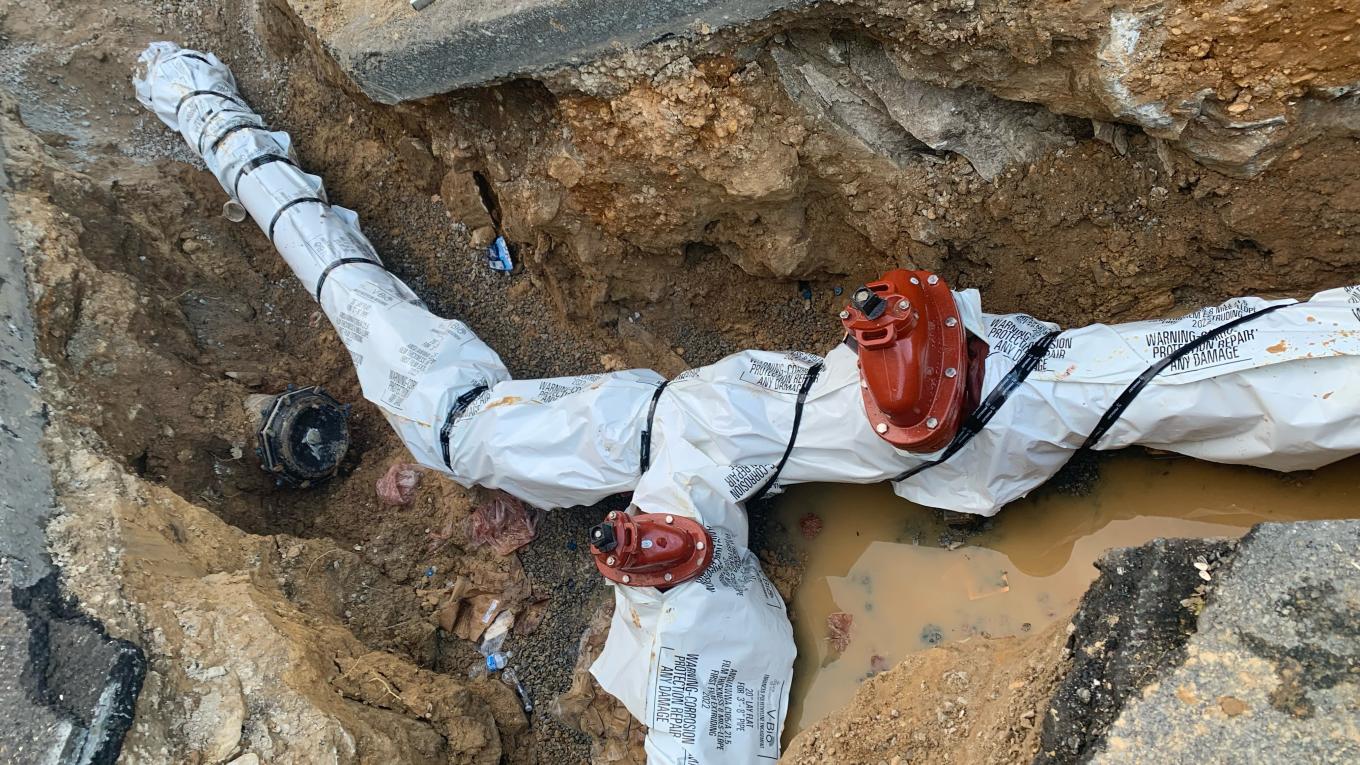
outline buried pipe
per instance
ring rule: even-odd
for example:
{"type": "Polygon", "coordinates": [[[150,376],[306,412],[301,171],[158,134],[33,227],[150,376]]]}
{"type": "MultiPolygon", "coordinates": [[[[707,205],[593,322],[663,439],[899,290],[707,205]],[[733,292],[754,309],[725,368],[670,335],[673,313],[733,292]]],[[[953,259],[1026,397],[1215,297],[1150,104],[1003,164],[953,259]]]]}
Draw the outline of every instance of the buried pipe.
{"type": "Polygon", "coordinates": [[[608,540],[593,550],[615,585],[616,608],[607,643],[591,672],[646,727],[650,762],[737,763],[778,756],[795,648],[783,601],[749,550],[745,502],[796,482],[893,482],[896,493],[919,504],[987,516],[1046,481],[1079,449],[1116,449],[1137,443],[1201,458],[1285,470],[1314,468],[1360,452],[1360,298],[1358,288],[1329,289],[1304,302],[1240,298],[1175,319],[1065,330],[1023,314],[983,314],[977,290],[950,292],[937,275],[896,271],[858,291],[841,316],[850,340],[825,355],[744,351],[667,381],[647,369],[542,380],[513,380],[497,355],[461,322],[433,316],[407,286],[387,272],[350,211],[327,203],[320,179],[297,168],[284,133],[270,132],[239,96],[229,70],[213,56],[156,42],[143,54],[135,81],[138,98],[201,155],[237,207],[254,219],[329,317],[353,359],[364,395],[382,411],[417,460],[466,484],[502,489],[542,509],[585,505],[628,490],[644,523],[611,522],[608,540]],[[654,555],[645,529],[670,527],[667,517],[688,519],[674,543],[693,545],[682,555],[654,555]],[[661,587],[633,586],[628,561],[647,566],[645,580],[661,587]]]}

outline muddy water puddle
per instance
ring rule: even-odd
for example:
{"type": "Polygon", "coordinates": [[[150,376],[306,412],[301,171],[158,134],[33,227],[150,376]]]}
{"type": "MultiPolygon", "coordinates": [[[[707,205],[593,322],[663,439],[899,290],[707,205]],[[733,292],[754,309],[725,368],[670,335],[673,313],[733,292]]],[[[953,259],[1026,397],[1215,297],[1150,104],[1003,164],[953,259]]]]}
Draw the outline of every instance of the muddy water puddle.
{"type": "Polygon", "coordinates": [[[809,485],[791,488],[775,511],[807,558],[806,574],[790,608],[799,652],[786,731],[787,738],[849,702],[861,681],[932,645],[979,636],[997,637],[1027,633],[1067,615],[1098,572],[1092,564],[1107,548],[1138,545],[1159,537],[1237,537],[1259,522],[1360,517],[1360,458],[1351,459],[1312,474],[1282,475],[1259,470],[1129,453],[1104,460],[1095,489],[1081,497],[1048,492],[1009,505],[981,531],[969,535],[948,528],[936,513],[896,497],[888,486],[809,485]],[[849,645],[838,654],[828,642],[827,616],[842,611],[853,618],[849,645]],[[811,542],[799,534],[800,520],[810,512],[821,518],[822,530],[811,542]]]}

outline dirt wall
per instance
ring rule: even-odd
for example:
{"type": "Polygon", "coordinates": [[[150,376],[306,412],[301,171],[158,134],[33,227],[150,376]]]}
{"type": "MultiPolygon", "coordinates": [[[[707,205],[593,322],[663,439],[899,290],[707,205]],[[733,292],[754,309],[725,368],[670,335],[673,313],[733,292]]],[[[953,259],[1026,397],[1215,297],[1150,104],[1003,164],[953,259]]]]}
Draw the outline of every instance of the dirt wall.
{"type": "MultiPolygon", "coordinates": [[[[529,271],[571,316],[612,323],[642,306],[655,306],[649,328],[685,348],[684,337],[738,325],[741,304],[779,305],[797,300],[786,284],[780,291],[725,290],[719,273],[849,284],[898,264],[935,269],[956,285],[979,287],[993,310],[1023,309],[1067,323],[1162,313],[1246,292],[1303,292],[1349,279],[1357,260],[1355,137],[1360,121],[1354,89],[1360,81],[1356,15],[1330,3],[1259,3],[1246,7],[1191,1],[1151,7],[1118,2],[1024,6],[1006,2],[897,3],[839,2],[735,32],[673,40],[591,64],[482,92],[450,95],[399,108],[445,169],[481,179],[508,236],[523,252],[529,271]]],[[[442,183],[445,205],[460,216],[479,205],[456,174],[442,183]]],[[[827,314],[836,306],[817,290],[817,308],[827,314]]]]}

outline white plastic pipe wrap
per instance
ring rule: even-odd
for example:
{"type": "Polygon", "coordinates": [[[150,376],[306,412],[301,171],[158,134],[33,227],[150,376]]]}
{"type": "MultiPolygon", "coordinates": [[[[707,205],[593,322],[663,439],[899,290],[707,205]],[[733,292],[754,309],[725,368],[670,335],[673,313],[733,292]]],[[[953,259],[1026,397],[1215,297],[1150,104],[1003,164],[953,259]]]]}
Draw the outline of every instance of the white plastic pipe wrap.
{"type": "Polygon", "coordinates": [[[379,406],[421,463],[439,468],[442,462],[437,440],[428,435],[439,428],[452,396],[477,384],[494,383],[509,377],[498,356],[461,322],[432,316],[408,287],[385,271],[374,249],[360,231],[355,212],[327,204],[321,178],[302,172],[291,159],[288,134],[264,130],[264,122],[241,98],[230,70],[212,54],[182,49],[172,43],[153,43],[141,56],[134,83],[138,99],[172,129],[177,129],[231,196],[240,203],[266,234],[308,291],[316,296],[353,358],[365,397],[379,406]]]}
{"type": "MultiPolygon", "coordinates": [[[[286,134],[269,132],[239,97],[229,70],[213,56],[157,42],[142,56],[137,96],[196,149],[230,195],[249,211],[333,322],[351,353],[366,397],[381,408],[417,459],[467,485],[495,486],[543,508],[588,504],[630,490],[638,510],[694,517],[707,527],[715,542],[714,564],[700,577],[667,590],[616,586],[616,610],[605,649],[591,671],[647,727],[649,762],[668,764],[746,763],[778,756],[795,650],[783,603],[750,551],[744,504],[778,474],[778,484],[819,481],[866,483],[890,480],[938,456],[901,453],[874,434],[864,410],[856,354],[843,344],[826,355],[746,351],[681,375],[655,396],[662,377],[645,370],[542,380],[511,380],[501,360],[461,322],[433,316],[406,286],[386,272],[350,211],[325,204],[321,181],[294,166],[286,134]],[[650,468],[640,466],[644,432],[650,432],[650,468]],[[815,367],[819,373],[803,397],[804,382],[815,367]]],[[[1152,379],[1095,448],[1113,449],[1139,443],[1210,460],[1289,470],[1317,467],[1360,450],[1360,287],[1331,290],[1273,311],[1217,337],[1152,379]]],[[[1146,368],[1203,334],[1269,304],[1244,297],[1176,319],[1066,330],[980,433],[949,459],[895,485],[897,494],[924,505],[989,516],[1050,478],[1082,444],[1105,412],[1146,368]]],[[[954,293],[966,329],[990,343],[982,390],[991,391],[1050,325],[1023,314],[984,315],[976,290],[954,293]]]]}

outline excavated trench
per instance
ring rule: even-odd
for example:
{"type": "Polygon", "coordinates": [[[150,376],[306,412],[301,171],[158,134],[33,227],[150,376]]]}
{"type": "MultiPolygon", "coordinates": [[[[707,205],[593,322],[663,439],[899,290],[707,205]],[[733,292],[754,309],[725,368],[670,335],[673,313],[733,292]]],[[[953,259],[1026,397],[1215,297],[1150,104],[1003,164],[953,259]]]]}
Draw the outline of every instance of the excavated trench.
{"type": "MultiPolygon", "coordinates": [[[[473,544],[464,522],[484,496],[428,475],[409,508],[382,507],[373,486],[404,451],[376,410],[362,401],[347,352],[259,231],[221,218],[222,190],[133,98],[127,77],[145,41],[166,38],[216,52],[233,67],[248,100],[277,127],[292,133],[303,166],[325,178],[332,201],[354,208],[387,264],[439,313],[463,318],[524,378],[646,365],[670,376],[744,347],[825,349],[838,340],[839,293],[897,264],[934,269],[958,286],[978,286],[990,311],[1023,310],[1066,323],[1159,316],[1244,292],[1298,294],[1353,280],[1360,257],[1360,160],[1355,159],[1357,55],[1322,55],[1311,68],[1262,32],[1223,39],[1247,65],[1125,73],[1141,92],[1196,90],[1201,102],[1287,113],[1285,135],[1192,120],[1178,135],[1093,100],[1082,84],[1103,39],[1093,20],[1055,3],[1048,13],[1002,3],[941,5],[935,17],[907,3],[847,3],[694,41],[673,40],[591,65],[388,108],[366,100],[327,57],[310,15],[279,0],[199,5],[142,0],[117,5],[14,2],[3,16],[4,150],[14,231],[27,260],[51,421],[47,446],[62,512],[49,531],[66,590],[111,632],[144,648],[150,664],[123,756],[151,761],[224,762],[249,751],[264,761],[544,762],[641,761],[641,728],[582,671],[602,639],[608,597],[580,544],[606,507],[548,513],[534,543],[508,558],[473,544]],[[277,488],[255,465],[246,396],[316,383],[355,405],[352,448],[337,478],[311,492],[277,488]],[[509,644],[538,711],[528,721],[509,688],[465,678],[482,614],[511,607],[528,627],[509,644]],[[486,269],[480,248],[497,232],[511,240],[520,267],[509,277],[486,269]],[[456,585],[468,600],[451,620],[444,610],[456,585]]],[[[970,537],[873,489],[804,488],[757,514],[761,557],[790,600],[802,652],[794,730],[846,702],[855,682],[941,639],[1015,634],[1066,618],[1099,550],[1162,535],[1232,535],[1259,518],[1354,516],[1353,462],[1294,484],[1222,468],[1118,459],[1090,495],[1033,499],[970,537]],[[917,587],[953,565],[965,568],[968,604],[954,608],[941,591],[908,616],[885,615],[860,591],[910,570],[917,587]],[[842,654],[828,655],[822,629],[833,601],[865,630],[842,654]],[[824,537],[804,541],[796,529],[808,511],[823,518],[824,537]],[[1156,482],[1156,511],[1130,489],[1156,482]]],[[[1330,14],[1284,21],[1354,53],[1330,14]]],[[[1185,37],[1218,22],[1208,5],[1188,3],[1185,37]]]]}

